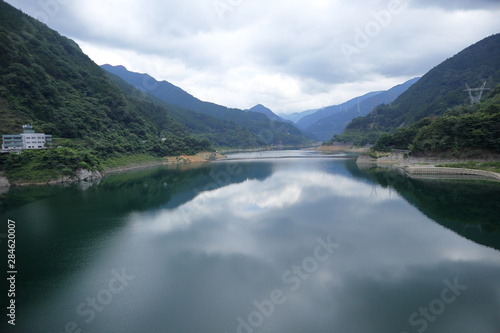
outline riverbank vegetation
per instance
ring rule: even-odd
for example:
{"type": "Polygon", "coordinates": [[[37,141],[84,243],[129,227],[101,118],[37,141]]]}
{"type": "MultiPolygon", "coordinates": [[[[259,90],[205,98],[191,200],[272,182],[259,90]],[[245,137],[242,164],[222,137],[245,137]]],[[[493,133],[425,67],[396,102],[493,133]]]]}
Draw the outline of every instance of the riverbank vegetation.
{"type": "Polygon", "coordinates": [[[66,176],[74,176],[77,169],[99,170],[102,161],[94,151],[88,149],[60,148],[55,149],[39,150],[27,150],[17,154],[4,154],[0,155],[0,169],[5,170],[5,175],[12,183],[42,183],[57,179],[66,176]]]}
{"type": "Polygon", "coordinates": [[[373,147],[374,150],[386,151],[393,149],[408,149],[415,153],[432,153],[451,152],[458,156],[464,151],[476,150],[485,153],[491,152],[496,154],[500,153],[500,84],[481,105],[462,105],[448,109],[442,117],[428,117],[408,127],[401,128],[391,133],[382,134],[373,147]]]}
{"type": "MultiPolygon", "coordinates": [[[[497,87],[487,94],[483,102],[475,105],[460,105],[447,109],[442,116],[427,117],[418,121],[407,127],[402,127],[388,133],[378,133],[372,132],[369,134],[379,136],[370,150],[374,152],[389,152],[395,149],[400,150],[408,150],[412,156],[438,156],[452,158],[484,158],[500,156],[500,84],[497,87]]],[[[368,134],[357,136],[358,132],[348,132],[331,140],[330,145],[338,139],[342,141],[351,140],[354,144],[364,145],[370,142],[370,138],[368,134]]]]}
{"type": "Polygon", "coordinates": [[[460,158],[498,156],[500,151],[500,58],[496,55],[500,50],[500,33],[486,38],[467,48],[432,69],[400,96],[392,104],[376,106],[368,116],[355,118],[346,128],[343,133],[334,137],[324,144],[333,144],[337,142],[347,142],[357,146],[373,145],[372,149],[378,151],[390,151],[394,149],[409,150],[413,156],[438,156],[460,158]],[[469,91],[473,96],[468,96],[465,83],[474,88],[483,86],[482,98],[476,98],[480,91],[469,91]]]}
{"type": "Polygon", "coordinates": [[[136,154],[132,155],[122,155],[115,157],[109,158],[105,160],[100,163],[100,169],[103,171],[114,169],[137,166],[148,165],[164,162],[164,158],[145,154],[136,154]]]}
{"type": "Polygon", "coordinates": [[[22,124],[32,124],[37,132],[53,135],[53,148],[45,150],[32,150],[0,155],[0,168],[11,182],[44,182],[66,176],[74,176],[77,169],[100,170],[108,165],[128,164],[131,156],[141,156],[150,160],[172,155],[189,154],[212,150],[210,142],[205,138],[193,135],[187,128],[172,118],[166,109],[139,98],[125,94],[105,72],[81,51],[75,42],[62,36],[42,23],[22,13],[6,3],[0,1],[0,90],[0,134],[19,134],[22,124]]]}

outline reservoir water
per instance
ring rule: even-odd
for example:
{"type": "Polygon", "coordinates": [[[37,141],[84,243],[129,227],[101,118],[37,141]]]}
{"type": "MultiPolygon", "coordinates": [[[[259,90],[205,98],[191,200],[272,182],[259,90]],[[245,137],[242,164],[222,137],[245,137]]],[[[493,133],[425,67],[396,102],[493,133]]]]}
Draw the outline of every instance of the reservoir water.
{"type": "Polygon", "coordinates": [[[349,154],[325,155],[309,151],[279,151],[233,154],[230,160],[205,164],[150,168],[108,176],[94,184],[13,188],[0,194],[0,246],[3,265],[1,332],[148,333],[164,332],[185,333],[251,333],[255,332],[290,333],[412,333],[500,333],[500,185],[491,182],[452,180],[412,179],[398,171],[378,168],[359,168],[349,154]],[[15,326],[8,325],[7,236],[8,219],[15,221],[16,261],[15,302],[15,326]]]}

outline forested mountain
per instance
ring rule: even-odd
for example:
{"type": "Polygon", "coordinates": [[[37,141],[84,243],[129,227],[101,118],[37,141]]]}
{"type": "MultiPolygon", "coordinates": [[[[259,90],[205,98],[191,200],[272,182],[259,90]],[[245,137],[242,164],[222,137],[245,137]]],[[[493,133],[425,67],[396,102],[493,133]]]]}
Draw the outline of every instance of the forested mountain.
{"type": "Polygon", "coordinates": [[[414,155],[438,154],[442,156],[449,155],[457,157],[471,157],[475,156],[488,157],[500,157],[500,83],[496,88],[488,92],[480,104],[470,105],[461,105],[447,110],[442,116],[425,118],[407,127],[400,128],[390,133],[381,134],[373,148],[379,151],[385,151],[393,149],[410,149],[414,155]]]}
{"type": "MultiPolygon", "coordinates": [[[[335,137],[334,140],[353,142],[359,144],[374,143],[381,133],[392,132],[399,128],[418,123],[414,126],[424,126],[420,121],[429,121],[445,114],[449,109],[470,104],[469,94],[465,90],[467,85],[473,88],[478,88],[485,84],[485,88],[490,89],[484,92],[484,100],[489,97],[494,98],[493,91],[500,82],[500,34],[496,34],[482,40],[467,48],[432,69],[410,88],[402,94],[391,104],[379,106],[367,116],[354,119],[347,127],[343,134],[335,137]]],[[[473,97],[479,91],[472,91],[473,97]]],[[[492,108],[496,107],[494,102],[492,108]]]]}
{"type": "Polygon", "coordinates": [[[261,104],[259,104],[245,111],[248,111],[261,113],[267,116],[269,119],[277,121],[287,122],[289,120],[284,119],[281,117],[277,115],[270,109],[261,104]]]}
{"type": "Polygon", "coordinates": [[[16,134],[20,132],[22,124],[32,123],[39,132],[51,134],[55,137],[77,140],[79,146],[95,150],[99,155],[104,156],[123,153],[146,153],[158,155],[167,155],[194,152],[210,148],[209,141],[193,138],[185,127],[175,121],[165,113],[163,109],[124,94],[102,69],[88,58],[74,41],[60,35],[55,31],[4,2],[0,0],[0,134],[16,134]]]}
{"type": "Polygon", "coordinates": [[[169,104],[145,92],[134,87],[116,75],[106,72],[110,77],[122,90],[126,94],[136,99],[142,100],[146,103],[150,104],[154,104],[154,108],[159,109],[177,122],[185,126],[190,133],[195,137],[207,139],[216,147],[246,147],[261,146],[265,144],[258,136],[254,134],[249,130],[238,125],[233,122],[224,120],[211,116],[177,106],[169,104]]]}
{"type": "Polygon", "coordinates": [[[272,120],[263,114],[258,112],[248,112],[238,109],[228,108],[224,106],[202,101],[176,86],[166,81],[159,81],[147,74],[143,74],[131,72],[122,66],[103,65],[102,68],[109,72],[118,76],[133,86],[167,103],[179,106],[224,120],[231,121],[240,126],[246,128],[259,137],[259,141],[266,145],[277,144],[301,144],[307,141],[299,129],[287,122],[277,121],[272,120]]]}
{"type": "Polygon", "coordinates": [[[356,117],[365,116],[376,107],[382,104],[386,104],[393,101],[402,93],[419,80],[419,78],[415,78],[396,86],[386,91],[375,94],[356,103],[355,101],[349,101],[337,107],[344,111],[338,111],[329,116],[322,118],[303,130],[306,133],[310,134],[317,139],[321,141],[329,140],[334,134],[338,134],[342,132],[350,121],[356,117]]]}
{"type": "Polygon", "coordinates": [[[305,116],[298,121],[297,120],[297,125],[300,129],[304,130],[315,123],[323,118],[333,115],[333,114],[348,110],[353,107],[357,107],[358,102],[362,102],[364,100],[382,93],[382,91],[378,91],[374,92],[370,92],[366,94],[352,99],[339,105],[336,105],[324,107],[309,115],[305,116]]]}
{"type": "Polygon", "coordinates": [[[292,121],[292,122],[296,123],[301,119],[306,116],[314,113],[320,109],[310,109],[312,110],[308,110],[300,112],[295,112],[291,114],[285,114],[281,115],[282,118],[286,120],[292,121]]]}

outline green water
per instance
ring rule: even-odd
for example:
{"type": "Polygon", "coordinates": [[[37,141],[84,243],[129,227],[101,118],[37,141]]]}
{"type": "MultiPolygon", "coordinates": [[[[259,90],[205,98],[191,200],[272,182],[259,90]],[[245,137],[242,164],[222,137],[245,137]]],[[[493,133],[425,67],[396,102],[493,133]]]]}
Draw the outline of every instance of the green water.
{"type": "Polygon", "coordinates": [[[318,332],[381,332],[498,333],[500,328],[500,185],[480,182],[413,180],[398,172],[375,168],[360,170],[352,159],[340,154],[336,158],[312,152],[288,151],[238,154],[234,158],[258,158],[253,160],[237,160],[199,165],[155,168],[108,176],[96,184],[45,187],[13,188],[0,196],[2,274],[7,277],[7,219],[16,221],[16,326],[7,325],[7,283],[2,282],[2,332],[121,332],[194,332],[280,332],[295,333],[318,332]]]}

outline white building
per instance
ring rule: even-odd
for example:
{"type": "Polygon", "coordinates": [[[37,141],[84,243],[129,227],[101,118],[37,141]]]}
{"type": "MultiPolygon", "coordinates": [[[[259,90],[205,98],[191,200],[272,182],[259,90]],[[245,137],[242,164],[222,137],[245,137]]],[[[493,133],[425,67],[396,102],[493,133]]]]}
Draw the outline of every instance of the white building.
{"type": "Polygon", "coordinates": [[[46,147],[46,144],[50,144],[52,140],[52,136],[41,133],[35,133],[31,125],[23,125],[23,133],[16,135],[2,135],[3,142],[2,145],[2,151],[17,151],[25,149],[42,149],[46,147]]]}

